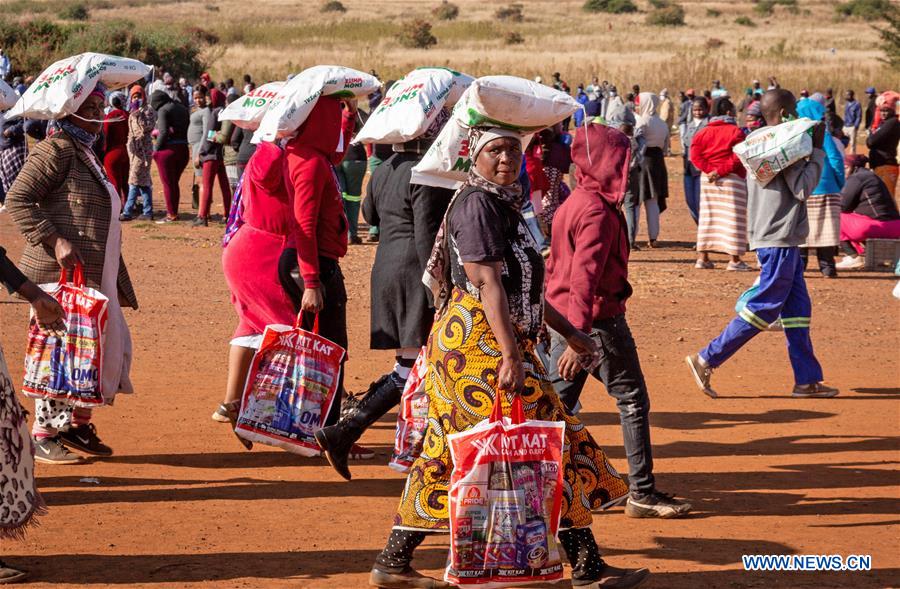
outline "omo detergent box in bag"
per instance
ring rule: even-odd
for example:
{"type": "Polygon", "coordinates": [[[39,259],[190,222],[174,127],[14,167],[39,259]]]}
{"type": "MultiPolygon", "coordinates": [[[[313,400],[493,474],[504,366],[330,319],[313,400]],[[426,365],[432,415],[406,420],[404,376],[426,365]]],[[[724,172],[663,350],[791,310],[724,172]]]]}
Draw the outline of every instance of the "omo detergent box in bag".
{"type": "Polygon", "coordinates": [[[563,476],[562,465],[565,426],[564,422],[525,420],[520,398],[516,395],[511,402],[511,418],[502,417],[501,401],[495,401],[492,416],[469,430],[448,436],[454,468],[450,480],[449,502],[451,545],[445,580],[455,585],[494,588],[520,585],[524,583],[551,582],[562,578],[563,567],[556,537],[561,513],[563,476]]]}
{"type": "Polygon", "coordinates": [[[297,326],[269,325],[266,329],[259,349],[254,356],[242,397],[240,413],[235,431],[241,438],[282,448],[290,452],[308,456],[318,456],[320,451],[313,435],[321,428],[337,394],[345,349],[314,332],[304,330],[297,326]]]}

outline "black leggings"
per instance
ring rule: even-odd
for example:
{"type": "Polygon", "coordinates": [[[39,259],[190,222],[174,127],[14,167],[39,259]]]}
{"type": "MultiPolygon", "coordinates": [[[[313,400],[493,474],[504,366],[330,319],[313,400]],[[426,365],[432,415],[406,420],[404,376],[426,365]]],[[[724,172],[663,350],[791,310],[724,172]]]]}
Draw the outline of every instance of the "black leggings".
{"type": "MultiPolygon", "coordinates": [[[[319,257],[319,271],[325,307],[319,312],[319,332],[321,336],[332,341],[347,350],[348,346],[348,339],[346,319],[346,310],[347,296],[343,276],[338,262],[332,259],[319,257]]],[[[304,287],[303,281],[299,274],[296,248],[288,248],[283,251],[279,261],[279,279],[283,288],[293,303],[296,313],[300,311],[304,287]]],[[[340,417],[341,401],[344,392],[343,388],[344,370],[340,372],[337,396],[323,425],[334,425],[340,417]]],[[[309,314],[303,313],[301,327],[308,331],[312,331],[315,318],[309,314]]]]}
{"type": "MultiPolygon", "coordinates": [[[[564,552],[572,567],[572,579],[575,586],[588,584],[599,579],[605,564],[601,557],[591,528],[572,528],[559,531],[558,537],[564,552]]],[[[402,573],[409,569],[413,556],[413,552],[426,538],[427,532],[393,529],[384,549],[376,559],[376,568],[387,573],[402,573]]]]}

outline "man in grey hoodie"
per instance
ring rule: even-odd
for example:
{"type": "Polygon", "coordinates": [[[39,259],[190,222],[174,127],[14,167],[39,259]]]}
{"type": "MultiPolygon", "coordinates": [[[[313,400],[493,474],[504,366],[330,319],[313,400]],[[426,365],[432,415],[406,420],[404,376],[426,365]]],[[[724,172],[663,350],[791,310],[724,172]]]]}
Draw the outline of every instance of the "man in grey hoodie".
{"type": "MultiPolygon", "coordinates": [[[[699,353],[687,357],[686,361],[698,385],[704,393],[713,398],[718,397],[710,383],[712,371],[721,365],[757,334],[765,330],[780,317],[788,345],[788,351],[795,378],[792,397],[815,398],[835,397],[839,390],[822,385],[822,369],[814,354],[809,330],[812,305],[804,278],[799,246],[805,242],[809,232],[806,201],[818,184],[824,161],[825,126],[821,122],[813,130],[813,150],[808,159],[800,160],[786,169],[764,186],[751,177],[747,178],[748,198],[748,232],[751,249],[756,250],[761,270],[758,288],[748,300],[745,306],[718,337],[699,353]]],[[[765,93],[761,100],[761,110],[768,126],[773,126],[797,118],[796,98],[787,90],[775,89],[765,93]]]]}

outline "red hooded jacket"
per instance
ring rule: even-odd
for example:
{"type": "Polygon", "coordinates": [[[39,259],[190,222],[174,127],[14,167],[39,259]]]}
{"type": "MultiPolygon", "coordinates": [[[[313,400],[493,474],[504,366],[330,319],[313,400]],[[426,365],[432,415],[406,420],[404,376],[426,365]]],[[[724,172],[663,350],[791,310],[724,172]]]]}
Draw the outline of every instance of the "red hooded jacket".
{"type": "Polygon", "coordinates": [[[342,113],[340,100],[328,97],[321,97],[296,135],[285,146],[287,183],[293,202],[294,215],[298,226],[297,243],[299,270],[305,286],[311,288],[319,287],[319,257],[338,260],[346,254],[348,241],[348,223],[344,213],[342,195],[333,165],[341,162],[351,139],[355,118],[348,110],[342,113]]]}
{"type": "Polygon", "coordinates": [[[746,178],[746,170],[732,149],[736,145],[744,141],[745,135],[736,125],[720,120],[712,120],[692,138],[690,149],[690,162],[703,173],[708,174],[714,171],[721,177],[731,174],[735,174],[742,178],[746,178]]]}
{"type": "Polygon", "coordinates": [[[625,191],[631,154],[629,138],[618,130],[598,124],[578,128],[572,148],[578,183],[577,187],[557,211],[553,223],[551,253],[547,267],[546,300],[579,330],[589,333],[595,320],[610,318],[625,312],[625,300],[633,293],[627,278],[629,248],[625,222],[620,210],[625,191]]]}

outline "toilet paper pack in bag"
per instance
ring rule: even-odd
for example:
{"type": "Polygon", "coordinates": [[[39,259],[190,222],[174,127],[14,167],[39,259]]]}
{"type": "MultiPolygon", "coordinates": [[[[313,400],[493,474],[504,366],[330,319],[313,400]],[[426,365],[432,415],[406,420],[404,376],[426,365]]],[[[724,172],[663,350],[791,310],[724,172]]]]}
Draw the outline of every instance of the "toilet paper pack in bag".
{"type": "Polygon", "coordinates": [[[29,327],[29,335],[25,358],[25,372],[23,392],[28,397],[65,400],[78,406],[91,407],[104,404],[102,392],[102,360],[108,309],[108,298],[97,290],[85,286],[81,265],[75,267],[71,283],[66,270],[62,271],[59,283],[39,286],[59,302],[64,312],[65,335],[61,337],[40,328],[33,311],[29,327]]]}
{"type": "Polygon", "coordinates": [[[274,446],[305,456],[319,456],[320,450],[314,438],[315,432],[322,427],[337,394],[345,349],[319,335],[317,325],[312,333],[297,326],[271,325],[266,327],[260,347],[254,356],[242,396],[239,416],[235,432],[244,439],[274,446]]]}
{"type": "Polygon", "coordinates": [[[448,497],[449,503],[451,543],[445,580],[453,585],[495,588],[521,585],[525,583],[552,582],[562,578],[563,568],[557,537],[562,506],[564,422],[525,420],[520,397],[514,396],[511,403],[511,418],[502,417],[501,394],[497,394],[492,416],[466,431],[448,436],[453,464],[448,497]]]}

